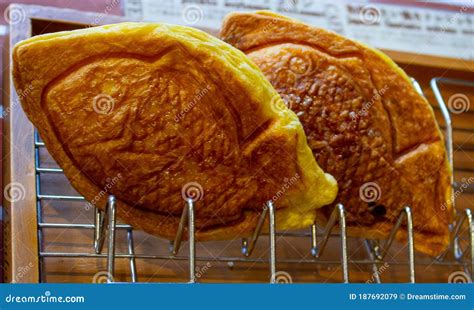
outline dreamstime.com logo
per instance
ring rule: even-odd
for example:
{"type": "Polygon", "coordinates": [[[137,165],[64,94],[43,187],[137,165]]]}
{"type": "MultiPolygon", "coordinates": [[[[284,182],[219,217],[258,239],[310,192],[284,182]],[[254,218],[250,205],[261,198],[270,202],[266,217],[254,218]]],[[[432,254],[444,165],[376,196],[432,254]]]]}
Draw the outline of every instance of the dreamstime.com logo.
{"type": "Polygon", "coordinates": [[[452,113],[457,114],[461,114],[461,113],[469,111],[470,107],[470,101],[468,97],[464,94],[460,93],[456,93],[458,94],[454,94],[449,98],[448,103],[448,108],[452,113]]]}
{"type": "Polygon", "coordinates": [[[275,273],[274,278],[272,282],[274,283],[281,284],[289,284],[293,283],[292,278],[289,273],[288,273],[284,271],[279,271],[275,273]]]}
{"type": "Polygon", "coordinates": [[[369,5],[362,7],[359,13],[359,17],[362,23],[367,25],[371,25],[380,23],[381,17],[381,13],[379,9],[372,5],[369,5]]]}
{"type": "Polygon", "coordinates": [[[115,104],[114,100],[110,95],[106,94],[99,94],[93,98],[93,109],[96,113],[104,115],[110,114],[114,108],[115,104]]]}
{"type": "Polygon", "coordinates": [[[50,303],[48,304],[55,303],[85,303],[85,296],[54,296],[50,291],[46,291],[41,295],[29,295],[17,296],[10,294],[5,297],[5,302],[10,304],[21,303],[23,304],[28,303],[50,303]]]}
{"type": "Polygon", "coordinates": [[[4,196],[7,201],[12,202],[17,202],[22,200],[25,199],[26,191],[24,187],[21,183],[16,182],[12,182],[12,183],[7,184],[4,189],[4,196]]]}
{"type": "Polygon", "coordinates": [[[468,274],[466,272],[462,271],[455,271],[450,274],[448,278],[448,283],[454,283],[458,284],[463,283],[471,283],[472,281],[472,280],[468,274]]]}
{"type": "Polygon", "coordinates": [[[185,24],[190,25],[194,25],[201,21],[204,17],[204,12],[200,6],[193,4],[189,5],[187,5],[183,8],[182,13],[182,18],[185,24]]]}
{"type": "Polygon", "coordinates": [[[203,199],[204,193],[203,187],[198,183],[196,182],[189,182],[182,187],[181,195],[184,200],[187,201],[190,199],[194,202],[203,199]]]}
{"type": "Polygon", "coordinates": [[[381,195],[381,189],[377,183],[373,182],[368,182],[364,184],[359,188],[359,193],[360,199],[367,203],[374,202],[380,199],[381,195]]]}
{"type": "Polygon", "coordinates": [[[4,18],[7,23],[11,25],[13,25],[24,22],[26,17],[26,14],[23,8],[18,6],[10,6],[5,9],[4,14],[4,18]]]}
{"type": "Polygon", "coordinates": [[[114,279],[112,275],[106,271],[99,271],[94,275],[92,279],[92,283],[101,284],[105,283],[114,282],[114,279]]]}

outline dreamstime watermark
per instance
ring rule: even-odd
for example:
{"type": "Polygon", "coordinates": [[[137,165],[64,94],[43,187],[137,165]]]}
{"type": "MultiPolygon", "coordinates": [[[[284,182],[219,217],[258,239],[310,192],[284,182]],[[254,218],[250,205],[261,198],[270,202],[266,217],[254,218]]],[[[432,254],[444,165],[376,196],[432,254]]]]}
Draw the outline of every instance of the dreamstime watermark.
{"type": "Polygon", "coordinates": [[[208,94],[211,89],[211,85],[206,85],[205,87],[201,89],[197,89],[193,98],[192,99],[174,118],[175,122],[179,122],[184,118],[186,114],[194,108],[197,104],[200,101],[208,94]]]}
{"type": "Polygon", "coordinates": [[[190,4],[183,7],[182,12],[182,19],[186,25],[194,25],[201,21],[204,17],[204,13],[203,9],[199,6],[194,4],[190,4]]]}
{"type": "Polygon", "coordinates": [[[92,283],[101,284],[105,283],[114,282],[114,278],[113,277],[109,272],[105,271],[99,271],[94,275],[92,279],[92,283]]]}
{"type": "Polygon", "coordinates": [[[385,263],[377,268],[377,270],[372,273],[371,278],[366,281],[366,284],[371,284],[377,281],[375,280],[386,271],[390,266],[387,261],[385,263]]]}
{"type": "MultiPolygon", "coordinates": [[[[299,173],[295,173],[295,175],[289,178],[284,178],[283,181],[284,182],[282,186],[280,188],[273,196],[270,200],[274,203],[282,197],[295,183],[299,180],[301,176],[300,177],[299,173]]],[[[267,206],[265,203],[265,207],[267,206]]]]}
{"type": "Polygon", "coordinates": [[[118,173],[115,177],[106,179],[106,183],[103,189],[91,200],[87,203],[85,207],[87,211],[88,210],[93,206],[97,204],[98,200],[99,201],[107,195],[110,191],[118,182],[122,177],[121,173],[118,173]]]}
{"type": "Polygon", "coordinates": [[[278,20],[277,18],[273,18],[263,27],[262,32],[265,33],[272,31],[274,24],[275,26],[278,20]]]}
{"type": "Polygon", "coordinates": [[[457,190],[453,192],[453,194],[450,199],[451,200],[445,201],[445,202],[441,204],[440,208],[443,212],[444,211],[447,209],[448,205],[448,203],[452,205],[454,203],[455,199],[459,197],[468,187],[468,186],[474,182],[474,177],[470,177],[468,178],[462,178],[458,188],[457,190]]]}
{"type": "Polygon", "coordinates": [[[448,100],[448,108],[452,113],[457,114],[461,114],[461,113],[469,111],[470,107],[470,101],[468,97],[464,94],[460,93],[456,93],[458,94],[453,94],[448,100]]]}
{"type": "Polygon", "coordinates": [[[293,283],[292,278],[290,274],[284,271],[279,271],[275,273],[272,279],[273,284],[274,283],[281,284],[289,284],[293,283]]]}
{"type": "Polygon", "coordinates": [[[104,115],[110,114],[114,108],[115,104],[114,100],[110,95],[106,94],[99,94],[93,98],[93,109],[96,113],[104,115]]]}
{"type": "Polygon", "coordinates": [[[32,262],[31,262],[27,264],[28,265],[18,267],[17,270],[17,272],[14,278],[14,282],[20,282],[21,279],[32,270],[33,270],[33,266],[34,267],[32,262]]]}
{"type": "Polygon", "coordinates": [[[5,297],[5,303],[46,303],[50,304],[55,303],[85,303],[85,296],[73,296],[69,295],[65,296],[53,296],[52,292],[47,290],[41,295],[14,295],[10,294],[5,297]]]}
{"type": "Polygon", "coordinates": [[[457,13],[451,16],[451,17],[441,28],[441,32],[443,33],[447,31],[449,27],[450,26],[458,22],[458,20],[462,18],[464,14],[465,13],[466,13],[470,5],[472,8],[473,2],[472,0],[471,0],[469,6],[467,4],[463,5],[457,13]]]}
{"type": "Polygon", "coordinates": [[[29,84],[23,89],[16,90],[18,99],[20,100],[17,100],[16,99],[12,101],[10,106],[6,108],[2,111],[2,116],[5,117],[10,113],[13,108],[19,104],[19,101],[23,100],[25,98],[30,95],[34,88],[32,84],[29,84]]]}
{"type": "Polygon", "coordinates": [[[454,283],[458,284],[465,283],[472,283],[472,280],[468,274],[469,273],[467,273],[463,271],[454,271],[456,272],[452,272],[448,277],[448,283],[454,283]]]}
{"type": "Polygon", "coordinates": [[[209,262],[208,261],[205,265],[201,266],[196,266],[195,269],[195,275],[198,279],[202,277],[212,266],[213,265],[209,262]]]}
{"type": "Polygon", "coordinates": [[[25,187],[20,183],[18,182],[14,182],[7,184],[4,189],[4,198],[8,201],[14,203],[22,200],[25,199],[26,191],[25,187]]]}
{"type": "Polygon", "coordinates": [[[5,9],[4,14],[4,18],[7,23],[11,25],[13,25],[21,23],[25,21],[26,17],[26,13],[24,9],[22,7],[14,5],[10,5],[5,9]]]}
{"type": "Polygon", "coordinates": [[[185,184],[182,188],[181,193],[182,197],[186,202],[190,199],[194,202],[203,199],[204,193],[203,187],[197,182],[190,182],[185,184]]]}
{"type": "Polygon", "coordinates": [[[103,12],[97,15],[93,22],[90,25],[90,27],[96,26],[100,24],[102,24],[102,20],[108,15],[109,15],[114,8],[118,5],[120,4],[120,0],[111,0],[111,2],[106,4],[106,6],[103,12]]]}
{"type": "Polygon", "coordinates": [[[21,89],[17,90],[17,93],[18,97],[20,100],[30,95],[34,88],[32,84],[28,84],[25,88],[26,89],[21,89]]]}
{"type": "Polygon", "coordinates": [[[362,185],[359,189],[359,196],[362,201],[369,203],[374,202],[380,199],[382,193],[381,189],[377,183],[373,182],[367,182],[362,185]]]}
{"type": "Polygon", "coordinates": [[[359,12],[359,18],[362,23],[368,25],[372,25],[380,23],[381,18],[381,14],[380,10],[376,7],[372,5],[366,5],[361,8],[359,12]]]}
{"type": "Polygon", "coordinates": [[[358,113],[352,112],[350,113],[351,119],[355,121],[358,118],[367,115],[369,110],[375,103],[375,102],[380,100],[382,96],[386,93],[389,88],[389,86],[388,85],[384,85],[384,87],[378,90],[376,90],[376,93],[372,96],[370,100],[363,105],[362,109],[357,112],[358,113]]]}
{"type": "MultiPolygon", "coordinates": [[[[284,14],[289,13],[293,11],[298,1],[294,0],[289,0],[291,1],[286,1],[282,2],[283,5],[278,8],[278,11],[284,14]]],[[[277,23],[280,18],[272,18],[263,28],[262,30],[264,33],[269,32],[272,30],[273,26],[277,23]]]]}

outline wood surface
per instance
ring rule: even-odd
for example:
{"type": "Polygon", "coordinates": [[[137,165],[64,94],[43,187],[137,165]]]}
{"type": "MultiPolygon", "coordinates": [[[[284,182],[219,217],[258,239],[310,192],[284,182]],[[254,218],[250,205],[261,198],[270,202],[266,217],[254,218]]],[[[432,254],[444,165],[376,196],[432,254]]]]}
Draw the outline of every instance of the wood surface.
{"type": "Polygon", "coordinates": [[[23,112],[18,100],[19,100],[11,79],[11,46],[20,41],[29,37],[31,33],[31,24],[27,18],[11,27],[5,50],[9,51],[4,55],[4,71],[7,75],[3,80],[4,84],[3,91],[4,96],[3,100],[4,104],[3,144],[4,154],[2,163],[3,167],[3,183],[5,187],[10,186],[12,195],[14,191],[20,194],[19,199],[7,199],[3,195],[4,221],[5,226],[4,235],[4,277],[6,282],[38,282],[38,268],[31,268],[30,272],[20,274],[21,270],[27,266],[37,267],[38,263],[38,248],[36,224],[36,203],[35,186],[33,136],[33,126],[28,120],[23,112]]]}

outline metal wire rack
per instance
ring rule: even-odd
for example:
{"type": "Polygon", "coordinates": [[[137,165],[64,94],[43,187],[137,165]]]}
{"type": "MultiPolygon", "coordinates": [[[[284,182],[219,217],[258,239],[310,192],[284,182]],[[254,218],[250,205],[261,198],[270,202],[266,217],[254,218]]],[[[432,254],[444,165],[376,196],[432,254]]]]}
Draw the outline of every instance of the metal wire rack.
{"type": "MultiPolygon", "coordinates": [[[[35,129],[35,158],[38,231],[40,275],[44,259],[50,257],[73,258],[106,258],[108,282],[113,282],[115,259],[128,259],[131,282],[137,282],[136,258],[148,259],[189,261],[189,283],[196,283],[196,262],[208,260],[212,258],[196,255],[194,209],[195,202],[191,199],[185,202],[186,206],[183,210],[175,240],[171,244],[169,255],[151,255],[135,253],[134,247],[133,228],[129,225],[116,223],[115,196],[109,196],[106,210],[102,212],[94,208],[94,224],[56,223],[44,222],[42,216],[42,202],[47,201],[86,201],[83,197],[42,193],[42,175],[47,174],[63,174],[62,169],[42,167],[39,154],[44,145],[35,129]],[[42,247],[43,231],[48,228],[94,230],[94,243],[91,247],[91,252],[83,253],[45,251],[42,247]],[[126,230],[126,253],[116,253],[116,230],[126,230]],[[188,235],[189,256],[179,255],[182,236],[186,228],[188,235]],[[102,250],[107,239],[107,253],[102,250]]],[[[263,209],[254,232],[250,239],[242,240],[242,256],[226,256],[216,258],[221,262],[239,262],[268,263],[269,267],[270,283],[276,283],[276,267],[277,263],[276,236],[287,235],[311,239],[311,258],[307,262],[318,264],[331,264],[335,262],[321,259],[329,239],[335,236],[340,238],[340,262],[344,282],[348,284],[350,277],[349,263],[368,264],[374,271],[374,282],[382,283],[376,267],[383,263],[399,229],[407,229],[407,261],[403,263],[408,266],[408,281],[412,283],[416,282],[412,214],[409,206],[401,206],[400,214],[388,237],[382,244],[379,240],[364,240],[368,258],[363,260],[348,260],[345,209],[341,203],[336,205],[325,227],[310,226],[309,232],[277,232],[275,225],[275,208],[270,200],[263,209]],[[269,236],[269,261],[251,256],[260,235],[269,236]],[[262,229],[268,218],[268,234],[262,234],[262,229]],[[338,223],[339,233],[332,233],[338,223]]],[[[474,228],[471,210],[467,209],[462,212],[458,212],[456,220],[450,227],[451,233],[450,246],[447,251],[431,261],[420,261],[416,264],[446,264],[462,266],[472,276],[474,269],[474,228]],[[459,242],[463,229],[463,225],[467,222],[468,245],[463,249],[459,242]]],[[[463,81],[441,78],[433,78],[430,83],[443,115],[446,127],[445,136],[448,159],[453,168],[453,140],[450,114],[439,89],[439,83],[458,84],[474,88],[474,82],[463,81]]],[[[278,263],[301,263],[301,260],[286,259],[278,259],[278,263]]],[[[424,94],[417,81],[413,79],[414,86],[420,94],[424,94]]],[[[453,190],[457,187],[452,178],[453,190]]]]}

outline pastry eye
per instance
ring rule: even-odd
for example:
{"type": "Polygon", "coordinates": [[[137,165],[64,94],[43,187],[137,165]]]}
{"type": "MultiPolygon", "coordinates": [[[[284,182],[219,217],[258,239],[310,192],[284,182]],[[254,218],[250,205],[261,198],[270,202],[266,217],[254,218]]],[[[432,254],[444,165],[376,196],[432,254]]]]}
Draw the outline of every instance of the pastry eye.
{"type": "Polygon", "coordinates": [[[368,208],[371,214],[376,218],[383,217],[386,215],[386,207],[382,204],[377,204],[374,202],[372,202],[368,204],[368,208]]]}

